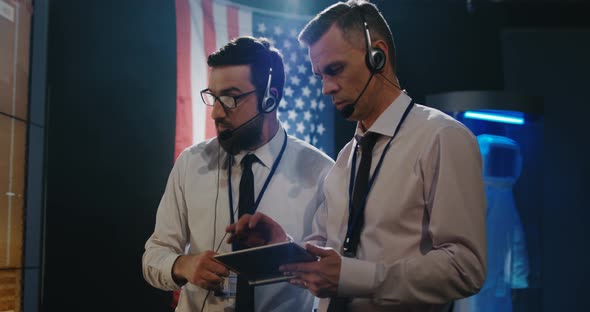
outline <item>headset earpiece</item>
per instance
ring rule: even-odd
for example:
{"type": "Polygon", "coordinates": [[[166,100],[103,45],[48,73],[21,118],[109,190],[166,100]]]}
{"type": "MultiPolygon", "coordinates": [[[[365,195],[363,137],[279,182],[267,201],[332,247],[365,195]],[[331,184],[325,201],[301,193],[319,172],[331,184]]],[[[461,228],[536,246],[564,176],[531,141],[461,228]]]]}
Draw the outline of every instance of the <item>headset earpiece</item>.
{"type": "Polygon", "coordinates": [[[265,113],[269,113],[273,111],[276,107],[277,106],[277,102],[276,98],[271,92],[272,70],[270,67],[269,71],[268,80],[264,96],[261,102],[260,111],[265,113]]]}
{"type": "Polygon", "coordinates": [[[363,25],[365,30],[366,48],[366,62],[367,66],[372,73],[380,72],[384,68],[386,61],[386,57],[384,51],[379,48],[375,48],[371,46],[371,39],[369,29],[367,23],[361,13],[361,17],[363,20],[363,25]]]}
{"type": "Polygon", "coordinates": [[[384,68],[385,62],[385,54],[382,49],[376,48],[370,48],[372,49],[368,51],[367,56],[368,60],[369,68],[372,72],[379,72],[384,68]]]}

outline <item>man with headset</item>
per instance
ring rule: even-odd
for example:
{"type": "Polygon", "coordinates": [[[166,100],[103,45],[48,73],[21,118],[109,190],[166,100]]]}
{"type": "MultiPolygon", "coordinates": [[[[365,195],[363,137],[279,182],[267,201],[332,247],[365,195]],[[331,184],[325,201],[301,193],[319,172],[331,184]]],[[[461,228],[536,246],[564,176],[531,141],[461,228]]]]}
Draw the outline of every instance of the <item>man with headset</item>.
{"type": "MultiPolygon", "coordinates": [[[[285,78],[282,56],[265,38],[240,37],[232,41],[208,57],[208,64],[211,68],[208,88],[200,92],[204,103],[212,107],[211,116],[215,121],[218,137],[190,147],[181,153],[172,170],[157,213],[155,231],[146,243],[143,259],[143,273],[146,280],[155,287],[166,290],[182,288],[177,311],[290,311],[311,310],[314,298],[306,290],[287,284],[250,287],[246,280],[237,277],[214,259],[214,255],[231,251],[232,247],[224,243],[224,228],[243,214],[261,211],[282,223],[296,241],[311,233],[312,218],[324,202],[321,184],[334,161],[314,147],[287,134],[277,118],[276,109],[282,97],[285,78]]],[[[233,250],[244,247],[234,243],[233,250]]]]}
{"type": "MultiPolygon", "coordinates": [[[[393,37],[386,21],[374,5],[365,1],[351,1],[328,7],[307,24],[298,37],[308,47],[313,71],[322,80],[324,94],[331,96],[336,107],[348,120],[358,121],[355,136],[341,151],[324,184],[325,204],[315,217],[313,234],[306,238],[308,251],[319,257],[319,261],[286,265],[280,269],[297,276],[290,283],[309,289],[315,295],[321,298],[319,311],[449,311],[454,299],[476,293],[483,284],[486,270],[485,255],[485,197],[481,171],[481,158],[476,139],[466,127],[440,111],[416,104],[398,85],[393,37]]],[[[253,233],[265,236],[269,243],[284,240],[288,232],[282,222],[262,213],[244,216],[225,230],[234,234],[229,239],[248,242],[253,233]]]]}

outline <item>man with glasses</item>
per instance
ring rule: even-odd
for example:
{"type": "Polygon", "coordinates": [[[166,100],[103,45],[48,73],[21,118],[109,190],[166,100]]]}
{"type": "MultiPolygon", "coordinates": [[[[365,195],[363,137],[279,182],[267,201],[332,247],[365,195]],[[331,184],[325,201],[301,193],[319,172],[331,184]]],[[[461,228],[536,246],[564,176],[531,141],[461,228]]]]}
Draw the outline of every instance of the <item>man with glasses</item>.
{"type": "Polygon", "coordinates": [[[276,109],[282,97],[285,78],[282,57],[265,38],[239,37],[207,57],[211,69],[208,88],[200,92],[203,103],[212,107],[211,116],[214,120],[218,136],[190,147],[179,156],[171,173],[157,213],[155,231],[146,243],[143,264],[144,277],[153,286],[167,291],[182,288],[177,311],[311,311],[314,297],[304,289],[285,283],[252,287],[214,260],[213,255],[243,248],[243,246],[225,244],[225,227],[234,222],[243,214],[261,211],[281,222],[296,241],[311,233],[312,218],[323,203],[322,182],[333,164],[332,159],[314,147],[287,134],[278,120],[276,109]]]}

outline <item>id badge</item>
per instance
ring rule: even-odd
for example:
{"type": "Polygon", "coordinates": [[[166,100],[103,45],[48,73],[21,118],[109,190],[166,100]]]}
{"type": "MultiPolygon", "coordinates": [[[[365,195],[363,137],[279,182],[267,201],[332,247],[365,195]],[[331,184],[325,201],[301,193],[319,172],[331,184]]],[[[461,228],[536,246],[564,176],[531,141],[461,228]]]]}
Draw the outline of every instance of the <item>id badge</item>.
{"type": "Polygon", "coordinates": [[[215,292],[215,296],[223,298],[234,298],[236,297],[237,285],[237,274],[231,271],[230,270],[229,276],[225,278],[224,277],[223,285],[221,290],[215,292]]]}

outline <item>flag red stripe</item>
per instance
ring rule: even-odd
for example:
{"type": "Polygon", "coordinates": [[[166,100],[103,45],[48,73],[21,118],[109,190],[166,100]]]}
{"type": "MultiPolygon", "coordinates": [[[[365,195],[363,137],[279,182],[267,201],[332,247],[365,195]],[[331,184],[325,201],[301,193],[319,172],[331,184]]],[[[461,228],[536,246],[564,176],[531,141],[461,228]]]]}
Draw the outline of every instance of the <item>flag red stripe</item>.
{"type": "MultiPolygon", "coordinates": [[[[202,0],[203,15],[204,43],[205,55],[208,56],[216,50],[216,44],[215,29],[213,9],[213,0],[202,0]]],[[[216,135],[214,123],[210,117],[211,113],[211,107],[207,107],[206,112],[207,116],[205,116],[205,139],[213,137],[216,135]]],[[[207,81],[209,78],[209,72],[207,72],[207,81]]]]}
{"type": "Polygon", "coordinates": [[[227,23],[228,37],[230,40],[239,36],[239,16],[237,7],[229,6],[227,8],[227,23]]]}
{"type": "Polygon", "coordinates": [[[193,137],[192,104],[191,81],[191,58],[190,54],[191,48],[191,33],[190,26],[191,20],[188,0],[175,0],[177,24],[176,30],[177,34],[177,93],[176,126],[175,141],[174,158],[176,159],[181,152],[187,147],[192,145],[193,137]]]}

